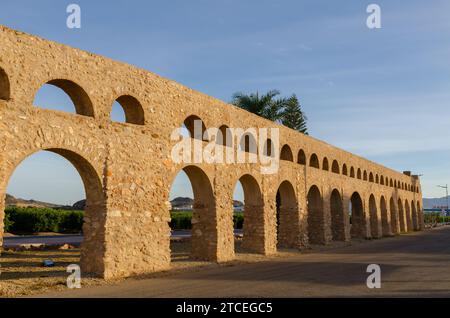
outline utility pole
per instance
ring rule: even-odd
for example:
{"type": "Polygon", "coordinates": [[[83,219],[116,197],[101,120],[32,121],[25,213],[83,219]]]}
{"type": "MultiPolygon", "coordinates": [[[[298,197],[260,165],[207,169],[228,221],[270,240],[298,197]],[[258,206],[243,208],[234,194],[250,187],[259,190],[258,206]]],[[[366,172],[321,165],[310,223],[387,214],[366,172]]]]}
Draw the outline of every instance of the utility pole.
{"type": "Polygon", "coordinates": [[[449,207],[449,203],[448,190],[448,184],[444,185],[446,186],[439,185],[437,186],[446,190],[446,215],[447,215],[449,207]]]}

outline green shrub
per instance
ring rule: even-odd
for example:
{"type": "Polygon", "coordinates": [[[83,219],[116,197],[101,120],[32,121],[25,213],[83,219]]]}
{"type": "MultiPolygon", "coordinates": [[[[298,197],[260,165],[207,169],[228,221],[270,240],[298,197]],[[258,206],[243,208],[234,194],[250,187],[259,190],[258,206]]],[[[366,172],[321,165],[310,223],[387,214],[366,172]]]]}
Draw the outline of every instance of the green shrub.
{"type": "Polygon", "coordinates": [[[8,214],[5,214],[4,225],[4,232],[9,232],[11,230],[12,226],[14,223],[15,222],[11,221],[8,214]]]}
{"type": "Polygon", "coordinates": [[[45,232],[68,233],[74,233],[81,232],[83,221],[83,211],[62,210],[47,208],[21,207],[7,207],[5,211],[6,216],[10,223],[8,230],[13,233],[32,233],[45,232]]]}

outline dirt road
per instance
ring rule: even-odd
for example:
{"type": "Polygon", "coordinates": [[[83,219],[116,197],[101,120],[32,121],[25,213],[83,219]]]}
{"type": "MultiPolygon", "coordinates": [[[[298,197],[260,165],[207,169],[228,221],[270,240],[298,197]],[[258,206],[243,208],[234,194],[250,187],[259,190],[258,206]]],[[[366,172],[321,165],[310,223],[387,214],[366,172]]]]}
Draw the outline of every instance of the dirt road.
{"type": "Polygon", "coordinates": [[[367,241],[330,249],[305,253],[299,253],[289,257],[277,257],[261,262],[229,266],[224,266],[173,274],[165,274],[160,277],[144,279],[129,279],[118,284],[70,290],[43,296],[58,297],[269,297],[294,297],[363,296],[418,296],[423,297],[450,296],[450,226],[373,241],[367,241]],[[381,268],[381,289],[369,289],[366,285],[366,280],[369,275],[366,271],[368,264],[378,264],[381,268]]]}

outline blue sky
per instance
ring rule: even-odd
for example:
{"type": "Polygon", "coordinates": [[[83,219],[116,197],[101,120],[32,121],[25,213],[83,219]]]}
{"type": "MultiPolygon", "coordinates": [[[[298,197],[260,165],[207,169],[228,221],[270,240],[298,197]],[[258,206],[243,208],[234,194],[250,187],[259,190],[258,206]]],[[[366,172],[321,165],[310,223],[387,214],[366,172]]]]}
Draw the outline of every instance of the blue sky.
{"type": "MultiPolygon", "coordinates": [[[[426,1],[344,1],[255,1],[232,0],[214,1],[199,0],[185,1],[79,1],[44,0],[38,1],[3,0],[0,15],[0,24],[142,67],[227,102],[235,91],[251,92],[278,89],[285,95],[297,94],[308,117],[310,135],[400,171],[409,170],[422,175],[424,197],[440,197],[444,192],[435,185],[448,183],[450,177],[450,59],[450,2],[444,0],[426,1]],[[82,28],[76,31],[66,28],[66,8],[69,3],[78,3],[82,10],[82,28]],[[373,30],[366,28],[366,8],[371,2],[381,6],[382,29],[373,30]]],[[[7,190],[15,195],[72,204],[84,194],[77,173],[64,161],[47,154],[39,154],[28,159],[16,171],[7,190]],[[41,178],[45,176],[54,173],[55,177],[41,178]]],[[[184,176],[173,185],[173,195],[191,195],[184,176]]],[[[50,104],[59,99],[53,93],[44,91],[37,96],[36,104],[50,104]]],[[[121,117],[118,111],[113,117],[121,117]]]]}

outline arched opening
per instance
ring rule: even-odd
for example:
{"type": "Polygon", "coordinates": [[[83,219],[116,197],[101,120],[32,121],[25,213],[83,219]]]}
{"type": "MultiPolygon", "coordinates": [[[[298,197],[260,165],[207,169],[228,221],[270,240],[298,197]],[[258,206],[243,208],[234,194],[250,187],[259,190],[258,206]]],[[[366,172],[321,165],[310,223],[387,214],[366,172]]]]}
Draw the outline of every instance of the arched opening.
{"type": "Polygon", "coordinates": [[[4,70],[4,69],[0,67],[0,99],[3,100],[9,100],[10,98],[10,85],[9,81],[8,76],[4,70]]]}
{"type": "Polygon", "coordinates": [[[307,207],[308,215],[307,219],[309,244],[325,244],[324,227],[324,221],[323,202],[322,197],[320,191],[317,186],[313,185],[308,191],[307,200],[307,207]]]}
{"type": "Polygon", "coordinates": [[[310,157],[309,166],[312,167],[319,169],[320,169],[319,165],[319,161],[317,156],[316,154],[312,154],[310,157]]]}
{"type": "Polygon", "coordinates": [[[405,200],[405,207],[406,225],[406,229],[407,231],[411,231],[413,228],[411,212],[410,206],[408,200],[405,200]]]}
{"type": "Polygon", "coordinates": [[[378,185],[379,181],[379,177],[377,173],[375,176],[375,183],[377,183],[378,185]]]}
{"type": "Polygon", "coordinates": [[[385,184],[384,178],[382,175],[380,179],[380,184],[383,185],[385,184]]]}
{"type": "Polygon", "coordinates": [[[280,160],[289,161],[293,162],[293,155],[291,149],[288,145],[284,145],[281,150],[280,155],[280,160]]]}
{"type": "Polygon", "coordinates": [[[294,188],[289,181],[283,181],[280,185],[277,192],[277,237],[278,247],[295,248],[299,246],[299,212],[297,200],[294,188]]]}
{"type": "Polygon", "coordinates": [[[80,247],[65,251],[55,252],[55,258],[73,257],[79,260],[83,274],[91,273],[97,276],[103,276],[105,272],[104,258],[105,254],[105,221],[106,214],[105,201],[100,176],[90,162],[80,155],[70,150],[58,148],[47,148],[32,154],[27,157],[16,166],[8,184],[5,206],[5,212],[9,220],[13,222],[6,230],[15,233],[35,235],[40,232],[72,233],[77,235],[70,244],[77,245],[82,242],[80,247]],[[27,200],[20,199],[10,200],[14,197],[21,197],[27,200]],[[27,214],[29,218],[31,212],[32,218],[27,220],[27,214]]]}
{"type": "Polygon", "coordinates": [[[324,157],[322,165],[322,169],[326,171],[330,170],[329,169],[329,166],[328,159],[325,157],[324,157]]]}
{"type": "Polygon", "coordinates": [[[74,108],[76,114],[87,116],[94,117],[94,110],[92,102],[84,89],[77,84],[69,80],[61,79],[56,79],[48,82],[42,86],[36,94],[33,104],[38,107],[47,109],[68,112],[72,112],[74,108]]]}
{"type": "Polygon", "coordinates": [[[399,224],[400,232],[404,233],[405,231],[406,233],[406,220],[401,199],[398,199],[398,205],[397,203],[398,211],[399,224]]]}
{"type": "Polygon", "coordinates": [[[305,153],[301,148],[298,153],[297,163],[302,165],[306,165],[306,157],[305,153]]]}
{"type": "Polygon", "coordinates": [[[116,99],[112,107],[111,116],[112,120],[115,121],[124,122],[139,125],[144,125],[145,121],[143,108],[141,104],[135,97],[128,95],[123,95],[116,99]]]}
{"type": "Polygon", "coordinates": [[[418,230],[422,229],[423,221],[424,221],[423,218],[423,211],[421,211],[420,203],[418,201],[417,203],[417,212],[418,218],[417,216],[418,222],[418,230]]]}
{"type": "Polygon", "coordinates": [[[393,182],[393,181],[391,178],[389,183],[390,187],[394,187],[393,182]]]}
{"type": "Polygon", "coordinates": [[[216,204],[210,180],[204,171],[198,167],[194,166],[186,166],[177,175],[172,184],[170,192],[170,198],[172,207],[171,214],[173,219],[180,213],[186,214],[191,220],[190,224],[184,224],[183,228],[175,228],[175,224],[171,223],[171,228],[174,234],[186,232],[190,235],[190,246],[182,246],[183,250],[181,252],[179,242],[173,239],[171,243],[172,261],[182,260],[186,258],[214,261],[216,260],[217,235],[216,212],[216,204]]]}
{"type": "MultiPolygon", "coordinates": [[[[246,174],[241,177],[238,181],[242,192],[243,200],[243,233],[242,244],[241,246],[244,251],[259,253],[265,253],[265,239],[263,227],[264,221],[264,203],[260,187],[256,179],[250,175],[246,174]]],[[[238,246],[239,242],[235,242],[237,251],[240,247],[238,246]]],[[[235,195],[238,187],[236,184],[235,191],[235,195]]]]}
{"type": "Polygon", "coordinates": [[[398,213],[396,208],[394,199],[391,196],[390,203],[390,219],[391,229],[393,234],[398,234],[399,232],[398,213]]]}
{"type": "MultiPolygon", "coordinates": [[[[220,134],[218,134],[218,138],[217,143],[220,145],[228,147],[232,147],[233,145],[233,139],[231,131],[228,126],[224,125],[223,125],[219,127],[220,134]]],[[[270,141],[271,144],[271,140],[269,138],[268,142],[270,141]]],[[[270,150],[272,150],[271,147],[270,150]]]]}
{"type": "Polygon", "coordinates": [[[331,224],[332,228],[332,239],[335,241],[345,241],[345,221],[344,217],[343,204],[341,196],[338,190],[334,189],[331,194],[330,199],[331,224]]]}
{"type": "Polygon", "coordinates": [[[370,218],[371,234],[372,238],[377,238],[380,236],[379,233],[378,218],[376,201],[374,195],[372,194],[369,198],[369,212],[370,218]]]}
{"type": "Polygon", "coordinates": [[[183,125],[188,132],[189,133],[189,137],[195,139],[199,140],[208,141],[207,135],[206,132],[206,127],[204,123],[198,116],[194,115],[190,115],[184,120],[183,125]]]}
{"type": "Polygon", "coordinates": [[[385,236],[389,236],[392,234],[391,231],[390,221],[388,213],[386,201],[384,197],[385,196],[381,196],[380,203],[381,220],[382,230],[382,235],[385,236]]]}
{"type": "Polygon", "coordinates": [[[275,151],[273,143],[271,139],[267,139],[264,145],[264,150],[263,154],[267,156],[272,157],[275,155],[275,151]]]}
{"type": "Polygon", "coordinates": [[[419,229],[418,224],[418,220],[416,207],[414,203],[414,201],[411,201],[412,219],[412,227],[414,231],[420,230],[419,229]]]}
{"type": "Polygon", "coordinates": [[[337,161],[335,160],[333,160],[332,165],[332,172],[338,174],[340,173],[339,165],[337,161]]]}
{"type": "Polygon", "coordinates": [[[369,174],[369,182],[374,182],[374,177],[371,171],[369,174]]]}
{"type": "Polygon", "coordinates": [[[255,136],[251,132],[247,132],[243,135],[242,136],[239,144],[240,146],[240,150],[245,152],[248,153],[257,154],[257,144],[255,136]]]}
{"type": "Polygon", "coordinates": [[[361,179],[361,170],[362,169],[358,168],[357,173],[357,179],[361,179]]]}
{"type": "Polygon", "coordinates": [[[350,176],[351,178],[355,178],[355,171],[353,165],[350,169],[350,176]]]}
{"type": "Polygon", "coordinates": [[[348,175],[347,166],[344,162],[342,169],[342,174],[346,176],[348,175]]]}
{"type": "Polygon", "coordinates": [[[366,226],[365,215],[362,200],[358,192],[354,192],[351,197],[349,210],[350,216],[350,229],[351,237],[360,239],[366,237],[366,232],[365,228],[366,226]]]}
{"type": "Polygon", "coordinates": [[[366,181],[368,180],[367,175],[367,171],[364,170],[363,175],[363,180],[366,181]]]}

